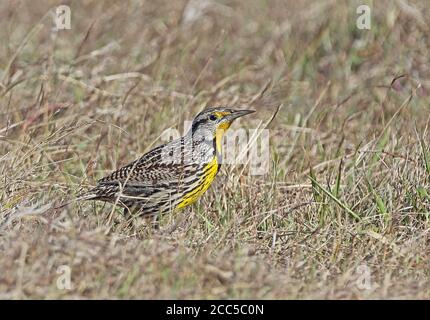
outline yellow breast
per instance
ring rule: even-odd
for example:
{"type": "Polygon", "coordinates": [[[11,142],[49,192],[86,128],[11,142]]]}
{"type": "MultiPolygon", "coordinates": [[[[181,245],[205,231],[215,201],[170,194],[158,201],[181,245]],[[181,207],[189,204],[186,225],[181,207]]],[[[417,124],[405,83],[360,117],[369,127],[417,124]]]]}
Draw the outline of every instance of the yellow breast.
{"type": "Polygon", "coordinates": [[[177,205],[176,209],[180,209],[189,205],[193,203],[208,189],[210,185],[213,181],[218,171],[219,166],[216,156],[203,170],[204,172],[202,176],[199,181],[199,183],[196,188],[184,195],[181,202],[177,205]]]}

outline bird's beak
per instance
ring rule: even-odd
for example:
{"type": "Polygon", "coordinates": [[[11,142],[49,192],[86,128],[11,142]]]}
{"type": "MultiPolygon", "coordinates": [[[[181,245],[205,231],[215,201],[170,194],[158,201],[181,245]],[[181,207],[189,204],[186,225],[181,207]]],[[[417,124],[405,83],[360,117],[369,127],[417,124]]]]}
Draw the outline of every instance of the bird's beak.
{"type": "Polygon", "coordinates": [[[255,112],[254,110],[234,110],[232,113],[227,116],[227,118],[229,121],[233,121],[233,120],[238,118],[255,112]]]}

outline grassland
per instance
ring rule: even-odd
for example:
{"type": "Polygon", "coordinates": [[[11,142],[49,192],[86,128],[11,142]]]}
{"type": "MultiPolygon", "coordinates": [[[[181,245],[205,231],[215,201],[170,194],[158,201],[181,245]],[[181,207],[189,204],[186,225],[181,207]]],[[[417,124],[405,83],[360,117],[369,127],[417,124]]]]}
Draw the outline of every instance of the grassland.
{"type": "Polygon", "coordinates": [[[218,1],[163,1],[70,1],[72,29],[56,31],[49,11],[60,3],[55,1],[0,1],[0,298],[218,298],[307,299],[430,298],[430,156],[428,127],[430,100],[430,10],[427,1],[218,1]],[[54,208],[87,188],[111,170],[125,164],[162,142],[159,135],[167,128],[182,129],[183,123],[204,107],[223,105],[256,109],[256,116],[234,124],[235,128],[255,128],[268,122],[282,104],[270,126],[270,171],[264,175],[250,175],[247,167],[226,165],[211,188],[197,204],[163,220],[158,233],[143,227],[133,231],[126,227],[118,208],[100,203],[75,203],[60,209],[54,208]],[[372,8],[371,30],[360,30],[356,26],[356,7],[366,2],[372,8]],[[61,265],[71,269],[71,289],[58,289],[61,265]]]}

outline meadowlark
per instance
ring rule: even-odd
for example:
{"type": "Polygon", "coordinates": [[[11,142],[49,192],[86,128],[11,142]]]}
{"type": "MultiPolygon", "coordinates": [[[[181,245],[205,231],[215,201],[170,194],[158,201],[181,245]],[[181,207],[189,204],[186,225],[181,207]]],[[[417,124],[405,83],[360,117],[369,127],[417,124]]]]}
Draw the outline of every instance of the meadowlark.
{"type": "Polygon", "coordinates": [[[211,108],[200,112],[194,119],[190,129],[185,136],[155,148],[134,161],[99,180],[96,187],[84,194],[80,199],[87,200],[99,200],[117,204],[123,207],[126,214],[131,213],[135,216],[156,217],[160,214],[179,210],[193,203],[205,193],[220,170],[221,164],[221,148],[223,135],[235,119],[254,112],[250,110],[235,110],[227,108],[211,108]]]}

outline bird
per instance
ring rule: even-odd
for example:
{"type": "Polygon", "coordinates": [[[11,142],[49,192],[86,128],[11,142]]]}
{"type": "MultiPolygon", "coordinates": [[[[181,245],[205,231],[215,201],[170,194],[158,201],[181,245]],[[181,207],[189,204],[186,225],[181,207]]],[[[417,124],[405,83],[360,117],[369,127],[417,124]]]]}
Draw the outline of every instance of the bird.
{"type": "Polygon", "coordinates": [[[160,215],[180,210],[194,203],[205,193],[220,171],[222,159],[222,139],[223,135],[237,118],[253,113],[255,110],[237,110],[225,107],[207,108],[197,114],[192,122],[191,127],[183,137],[159,146],[153,149],[132,162],[116,170],[99,180],[96,186],[80,196],[78,200],[98,200],[110,203],[114,203],[124,208],[124,215],[131,217],[151,217],[157,222],[160,215]]]}

